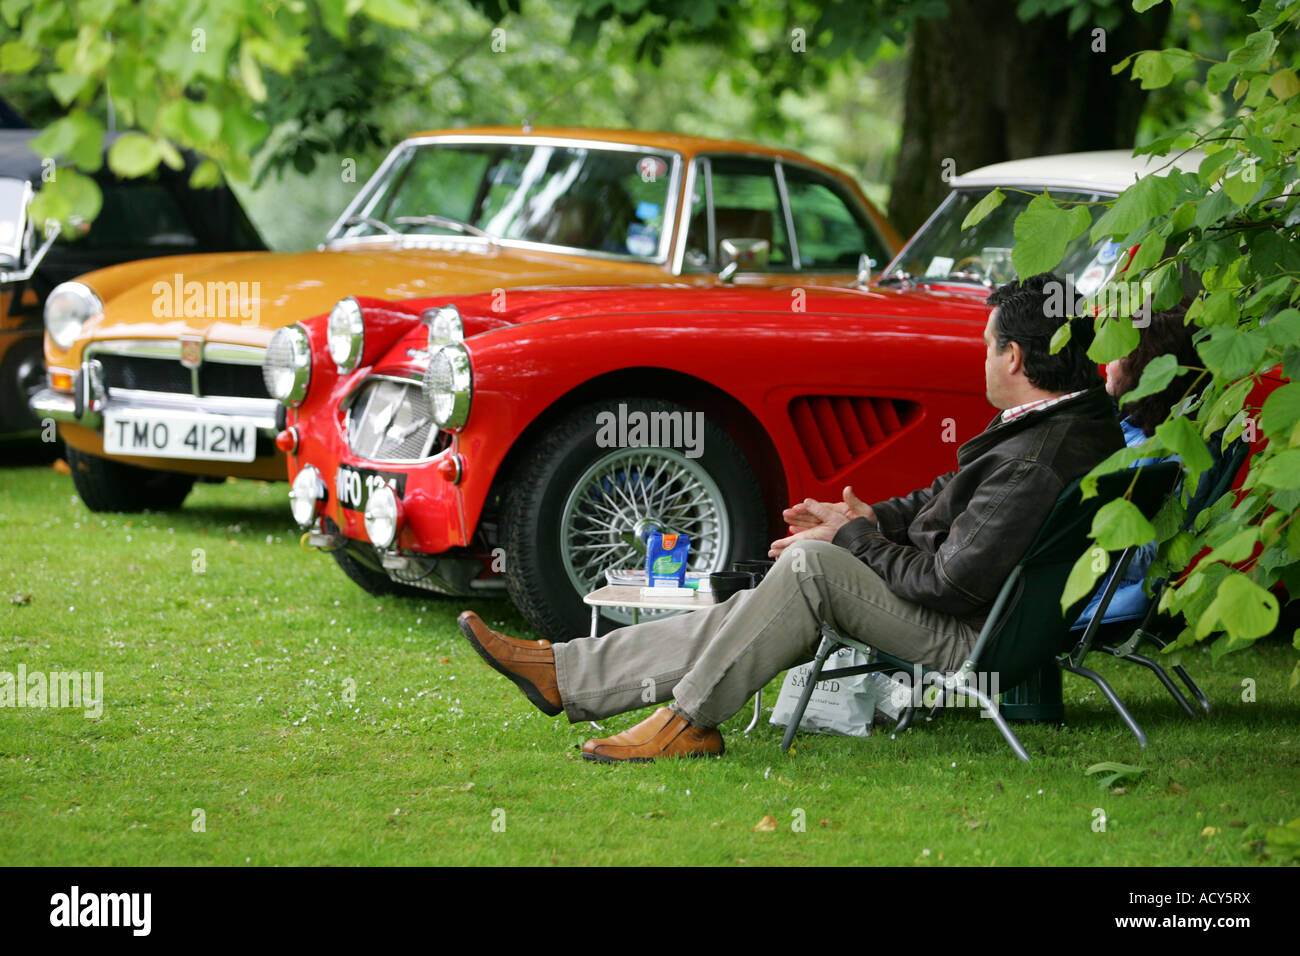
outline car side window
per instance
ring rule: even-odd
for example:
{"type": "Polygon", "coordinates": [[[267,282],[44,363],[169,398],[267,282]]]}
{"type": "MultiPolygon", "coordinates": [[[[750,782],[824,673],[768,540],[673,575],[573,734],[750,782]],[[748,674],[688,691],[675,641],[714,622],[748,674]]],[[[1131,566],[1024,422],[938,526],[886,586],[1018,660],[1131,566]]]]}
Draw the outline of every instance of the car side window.
{"type": "Polygon", "coordinates": [[[101,211],[79,242],[84,248],[158,248],[177,247],[186,248],[196,246],[198,242],[176,200],[162,184],[153,181],[101,184],[102,198],[101,211]]]}
{"type": "Polygon", "coordinates": [[[864,253],[870,257],[873,270],[883,267],[890,258],[883,243],[857,204],[840,185],[815,172],[783,163],[783,170],[802,270],[856,270],[860,256],[864,253]]]}
{"type": "Polygon", "coordinates": [[[730,238],[763,239],[770,243],[768,272],[790,270],[792,261],[784,216],[772,161],[737,157],[712,156],[698,165],[686,245],[686,260],[690,265],[715,270],[719,268],[721,242],[730,238]],[[710,243],[710,218],[713,228],[710,243]]]}

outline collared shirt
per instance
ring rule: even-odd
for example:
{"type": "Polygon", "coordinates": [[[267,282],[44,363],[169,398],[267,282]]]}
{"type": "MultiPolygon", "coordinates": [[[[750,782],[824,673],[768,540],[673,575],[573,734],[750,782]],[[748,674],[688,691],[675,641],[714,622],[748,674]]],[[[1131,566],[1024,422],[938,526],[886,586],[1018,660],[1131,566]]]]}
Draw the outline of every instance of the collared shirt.
{"type": "Polygon", "coordinates": [[[1084,389],[1067,394],[1046,399],[1035,400],[1001,411],[1001,419],[1003,423],[1011,421],[1031,411],[1044,409],[1084,394],[1084,389]]]}

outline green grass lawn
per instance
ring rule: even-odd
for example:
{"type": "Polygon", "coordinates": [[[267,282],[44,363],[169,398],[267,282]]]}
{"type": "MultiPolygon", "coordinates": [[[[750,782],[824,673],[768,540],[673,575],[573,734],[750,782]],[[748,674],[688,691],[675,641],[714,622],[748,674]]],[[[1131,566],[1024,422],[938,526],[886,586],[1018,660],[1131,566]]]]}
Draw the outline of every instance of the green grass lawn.
{"type": "MultiPolygon", "coordinates": [[[[1097,864],[1130,865],[1247,864],[1270,860],[1265,829],[1300,816],[1300,706],[1286,682],[1296,653],[1282,640],[1213,663],[1202,650],[1186,658],[1217,707],[1210,722],[1185,721],[1153,679],[1127,663],[1097,660],[1152,738],[1145,753],[1086,681],[1066,675],[1067,726],[1020,728],[1033,763],[1017,762],[992,725],[971,710],[949,713],[892,740],[887,733],[865,740],[802,735],[790,756],[780,753],[780,730],[765,723],[747,739],[745,712],[725,724],[726,757],[629,766],[591,765],[578,757],[582,740],[602,733],[541,715],[464,642],[454,621],[469,606],[508,633],[530,636],[508,601],[374,599],[350,583],[327,556],[302,550],[287,511],[286,486],[247,482],[199,486],[176,514],[95,515],[85,510],[66,475],[31,462],[0,470],[0,671],[103,671],[104,704],[99,720],[70,709],[0,708],[0,864],[119,865],[188,864],[1097,864]],[[1139,764],[1146,772],[1105,790],[1083,771],[1101,760],[1139,764]],[[1244,678],[1255,681],[1255,702],[1242,701],[1244,678]],[[1104,833],[1093,830],[1099,808],[1107,817],[1104,833]],[[754,831],[770,815],[775,831],[754,831]]],[[[607,720],[606,734],[631,726],[641,714],[607,720]]]]}

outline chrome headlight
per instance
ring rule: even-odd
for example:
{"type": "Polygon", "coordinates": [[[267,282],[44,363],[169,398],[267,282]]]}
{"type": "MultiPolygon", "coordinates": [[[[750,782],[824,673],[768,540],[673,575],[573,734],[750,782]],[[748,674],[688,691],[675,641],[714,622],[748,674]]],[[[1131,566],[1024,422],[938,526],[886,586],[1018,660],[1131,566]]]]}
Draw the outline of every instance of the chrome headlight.
{"type": "Polygon", "coordinates": [[[263,374],[267,392],[275,399],[286,405],[299,405],[305,396],[311,377],[311,350],[306,332],[298,326],[284,326],[274,333],[268,346],[263,363],[263,374]]]}
{"type": "Polygon", "coordinates": [[[438,308],[427,310],[421,314],[421,319],[429,326],[428,347],[430,352],[444,345],[458,343],[464,340],[464,329],[462,317],[454,305],[449,304],[438,308]]]}
{"type": "Polygon", "coordinates": [[[101,313],[103,309],[101,300],[88,286],[80,282],[71,281],[58,284],[47,297],[44,309],[44,317],[46,328],[53,342],[61,349],[65,350],[71,347],[85,322],[92,317],[101,313]]]}
{"type": "Polygon", "coordinates": [[[359,303],[353,297],[347,297],[336,303],[329,316],[328,325],[328,346],[330,355],[340,372],[351,372],[360,361],[364,348],[364,317],[359,303]]]}
{"type": "Polygon", "coordinates": [[[318,503],[326,496],[326,488],[319,471],[313,465],[305,465],[294,478],[289,494],[291,512],[295,521],[302,527],[307,528],[315,523],[318,503]]]}
{"type": "Polygon", "coordinates": [[[394,490],[388,484],[381,484],[374,488],[369,496],[364,514],[365,529],[370,540],[377,548],[388,548],[393,544],[400,529],[402,514],[401,505],[394,490]]]}
{"type": "Polygon", "coordinates": [[[443,345],[432,356],[425,374],[423,388],[435,424],[440,428],[457,428],[465,424],[469,414],[472,395],[472,376],[468,352],[462,344],[443,345]]]}

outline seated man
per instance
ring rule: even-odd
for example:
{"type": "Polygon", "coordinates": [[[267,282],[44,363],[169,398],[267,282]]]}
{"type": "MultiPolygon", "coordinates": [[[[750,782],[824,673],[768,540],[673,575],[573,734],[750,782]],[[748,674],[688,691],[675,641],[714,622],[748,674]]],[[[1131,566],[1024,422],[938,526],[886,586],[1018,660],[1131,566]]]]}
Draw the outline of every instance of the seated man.
{"type": "Polygon", "coordinates": [[[1091,339],[1091,321],[1076,319],[1069,344],[1053,356],[1048,345],[1061,320],[1050,317],[1044,286],[1055,278],[1044,274],[994,290],[984,335],[987,398],[1001,412],[982,433],[958,448],[958,468],[922,490],[874,505],[804,502],[801,508],[817,519],[772,546],[779,559],[759,586],[706,609],[617,629],[600,638],[580,638],[561,644],[517,640],[491,630],[473,612],[462,613],[459,625],[486,663],[510,679],[548,716],[565,712],[571,722],[597,719],[673,698],[674,702],[623,733],[584,743],[583,757],[601,762],[722,754],[724,742],[717,728],[779,672],[814,658],[823,621],[883,651],[934,669],[953,670],[963,663],[1002,584],[1028,548],[1062,490],[1124,444],[1120,429],[1096,365],[1084,354],[1091,339]]]}

